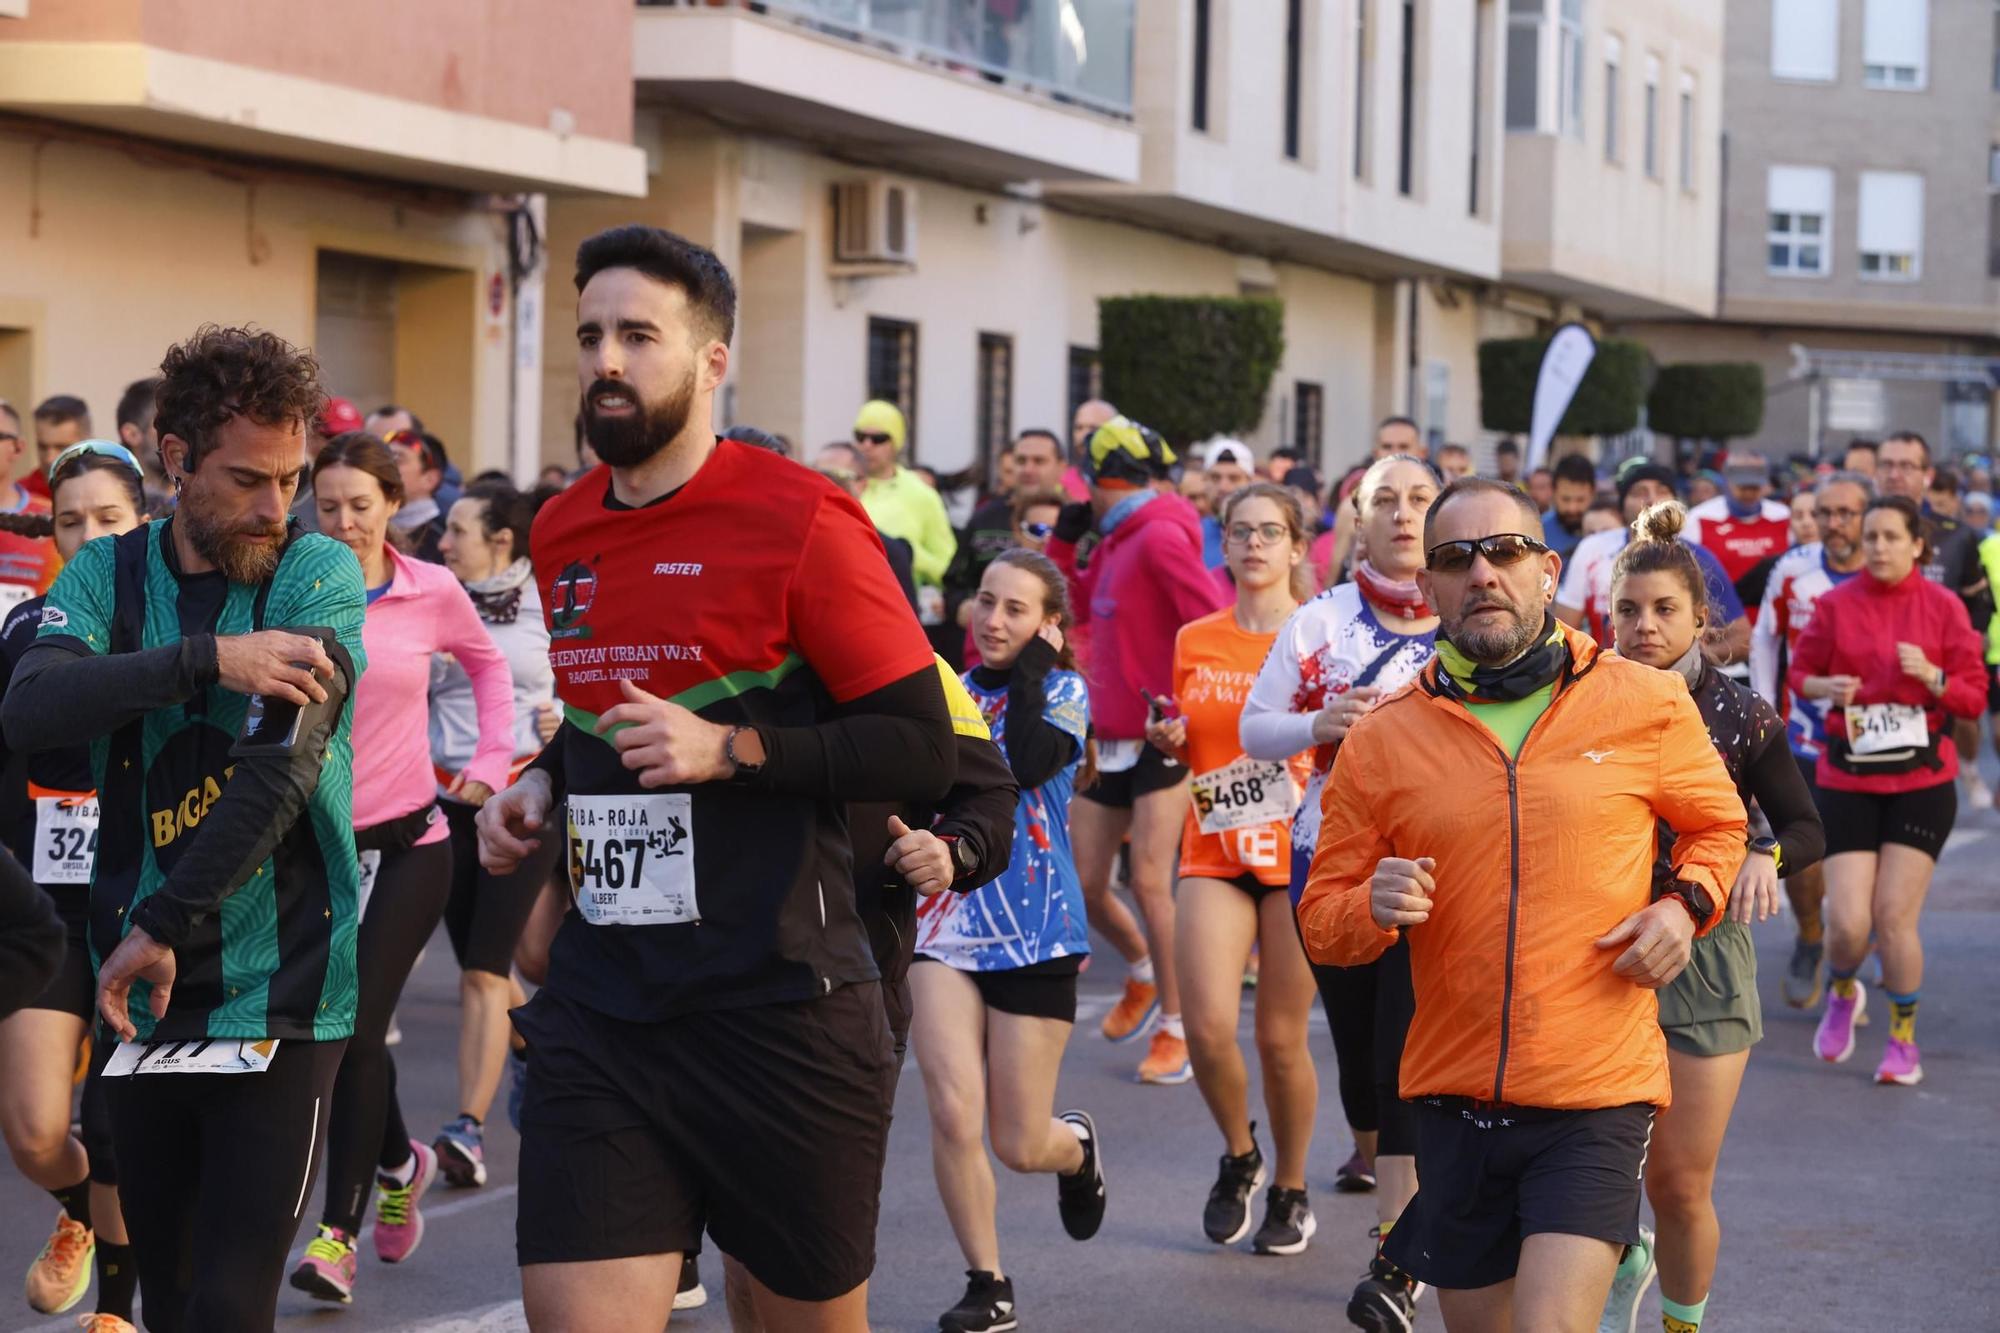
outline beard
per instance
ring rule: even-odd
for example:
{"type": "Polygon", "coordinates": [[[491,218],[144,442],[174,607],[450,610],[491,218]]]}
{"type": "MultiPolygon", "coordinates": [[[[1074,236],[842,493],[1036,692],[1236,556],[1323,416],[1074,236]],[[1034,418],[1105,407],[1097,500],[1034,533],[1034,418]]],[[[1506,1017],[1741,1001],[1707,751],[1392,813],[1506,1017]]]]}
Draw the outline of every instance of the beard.
{"type": "Polygon", "coordinates": [[[1524,609],[1495,592],[1470,593],[1454,615],[1441,617],[1440,635],[1471,660],[1485,666],[1503,665],[1522,655],[1540,635],[1543,621],[1539,615],[1531,617],[1524,609]],[[1498,607],[1509,616],[1503,623],[1468,626],[1465,621],[1472,613],[1490,607],[1498,607]]]}
{"type": "Polygon", "coordinates": [[[218,520],[206,512],[201,493],[190,486],[183,494],[175,519],[183,525],[193,549],[223,573],[232,584],[259,585],[274,573],[283,555],[284,523],[267,526],[253,522],[231,524],[218,520]],[[270,541],[258,543],[246,539],[265,537],[270,541]]]}
{"type": "Polygon", "coordinates": [[[669,445],[684,430],[690,414],[695,386],[695,373],[692,367],[681,383],[662,400],[645,401],[632,384],[602,379],[595,380],[583,394],[582,403],[586,439],[601,461],[614,467],[633,467],[645,463],[669,445]],[[600,396],[616,392],[632,399],[639,410],[621,418],[600,416],[595,406],[600,396]]]}

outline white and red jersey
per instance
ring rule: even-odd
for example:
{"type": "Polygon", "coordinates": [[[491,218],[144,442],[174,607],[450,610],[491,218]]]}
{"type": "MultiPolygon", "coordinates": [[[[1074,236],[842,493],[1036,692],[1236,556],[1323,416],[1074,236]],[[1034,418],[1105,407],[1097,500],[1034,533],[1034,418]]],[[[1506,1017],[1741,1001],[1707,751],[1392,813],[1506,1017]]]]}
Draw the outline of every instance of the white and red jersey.
{"type": "Polygon", "coordinates": [[[1832,570],[1826,561],[1823,544],[1815,542],[1792,548],[1779,557],[1770,574],[1760,612],[1752,631],[1750,666],[1752,687],[1786,719],[1788,736],[1795,755],[1816,760],[1825,748],[1826,703],[1799,697],[1787,684],[1790,660],[1821,596],[1854,575],[1832,570]]]}
{"type": "MultiPolygon", "coordinates": [[[[1732,583],[1740,580],[1757,565],[1791,547],[1789,507],[1772,500],[1762,500],[1757,514],[1747,519],[1734,515],[1725,496],[1717,496],[1690,509],[1683,536],[1717,556],[1732,583]]],[[[1758,611],[1751,607],[1750,613],[1754,621],[1758,611]]]]}

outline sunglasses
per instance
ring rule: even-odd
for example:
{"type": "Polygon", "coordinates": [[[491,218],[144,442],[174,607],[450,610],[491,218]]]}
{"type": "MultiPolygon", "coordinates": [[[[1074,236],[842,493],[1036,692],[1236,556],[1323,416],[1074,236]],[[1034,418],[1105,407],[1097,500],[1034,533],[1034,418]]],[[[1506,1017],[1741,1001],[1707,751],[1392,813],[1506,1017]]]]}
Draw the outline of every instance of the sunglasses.
{"type": "Polygon", "coordinates": [[[856,431],[853,438],[858,443],[884,445],[892,442],[892,438],[888,433],[856,431]]]}
{"type": "Polygon", "coordinates": [[[1023,533],[1038,540],[1046,541],[1052,535],[1054,528],[1053,524],[1041,522],[1029,522],[1021,525],[1023,533]]]}
{"type": "Polygon", "coordinates": [[[1505,568],[1519,563],[1533,554],[1545,554],[1551,549],[1545,544],[1522,534],[1504,533],[1474,539],[1439,543],[1428,550],[1426,557],[1427,568],[1433,572],[1462,573],[1470,568],[1476,556],[1483,556],[1494,568],[1505,568]]]}
{"type": "Polygon", "coordinates": [[[127,466],[135,473],[143,474],[140,464],[132,452],[122,444],[101,440],[86,440],[71,445],[62,450],[50,464],[45,475],[52,483],[60,470],[71,461],[83,455],[94,454],[111,458],[127,466]]]}

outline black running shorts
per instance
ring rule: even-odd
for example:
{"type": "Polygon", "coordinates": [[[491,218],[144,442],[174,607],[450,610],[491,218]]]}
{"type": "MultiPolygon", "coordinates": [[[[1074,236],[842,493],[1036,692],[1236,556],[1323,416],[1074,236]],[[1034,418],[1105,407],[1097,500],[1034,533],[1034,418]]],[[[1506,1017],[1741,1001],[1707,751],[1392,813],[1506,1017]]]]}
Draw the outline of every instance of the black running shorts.
{"type": "Polygon", "coordinates": [[[1621,1246],[1637,1242],[1644,1167],[1655,1109],[1645,1104],[1572,1111],[1485,1106],[1454,1099],[1425,1099],[1414,1102],[1420,1189],[1383,1245],[1386,1256],[1403,1270],[1432,1285],[1447,1289],[1477,1289],[1514,1278],[1524,1237],[1540,1233],[1587,1236],[1621,1246]]]}
{"type": "MultiPolygon", "coordinates": [[[[1130,810],[1138,798],[1176,786],[1189,777],[1189,769],[1150,744],[1139,741],[1136,761],[1118,771],[1106,771],[1101,768],[1095,783],[1078,791],[1076,795],[1110,808],[1130,810]]],[[[1100,743],[1100,756],[1107,752],[1106,743],[1100,743]]]]}
{"type": "Polygon", "coordinates": [[[692,1251],[704,1228],[762,1284],[789,1300],[822,1301],[842,1296],[867,1279],[874,1264],[877,1215],[896,1070],[879,984],[867,981],[803,1002],[693,1013],[658,1023],[636,1024],[608,1017],[545,989],[512,1015],[531,1052],[522,1112],[517,1247],[519,1264],[562,1263],[692,1251]]]}
{"type": "Polygon", "coordinates": [[[71,1014],[94,1026],[96,981],[87,939],[88,889],[77,885],[49,891],[65,927],[64,955],[60,968],[41,995],[23,1007],[71,1014]]]}
{"type": "MultiPolygon", "coordinates": [[[[988,971],[960,970],[976,987],[986,1008],[1017,1016],[1053,1019],[1069,1023],[1075,1022],[1078,982],[1083,956],[1071,955],[1016,968],[988,971]]],[[[917,961],[936,966],[950,966],[934,957],[918,954],[917,961]]]]}
{"type": "Polygon", "coordinates": [[[1860,851],[1875,852],[1888,842],[1910,846],[1936,860],[1953,827],[1958,805],[1956,783],[1946,782],[1912,791],[1890,794],[1848,791],[1821,786],[1816,796],[1826,833],[1826,857],[1860,851]]]}

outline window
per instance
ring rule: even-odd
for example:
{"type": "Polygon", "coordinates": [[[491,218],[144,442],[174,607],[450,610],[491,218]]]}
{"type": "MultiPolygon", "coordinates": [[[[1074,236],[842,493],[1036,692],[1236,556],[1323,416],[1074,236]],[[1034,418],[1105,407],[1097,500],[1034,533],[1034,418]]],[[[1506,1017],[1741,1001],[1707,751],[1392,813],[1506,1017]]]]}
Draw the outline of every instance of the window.
{"type": "Polygon", "coordinates": [[[1838,61],[1839,25],[1839,0],[1772,0],[1771,33],[1771,73],[1776,78],[1827,82],[1835,79],[1838,61]]]}
{"type": "Polygon", "coordinates": [[[1693,74],[1683,72],[1680,78],[1678,130],[1679,180],[1681,189],[1690,192],[1695,191],[1696,147],[1695,83],[1693,74]]]}
{"type": "Polygon", "coordinates": [[[1533,132],[1540,130],[1540,90],[1539,75],[1542,58],[1541,47],[1545,0],[1508,0],[1508,19],[1506,53],[1505,124],[1507,130],[1533,132]]]}
{"type": "Polygon", "coordinates": [[[1862,277],[1889,280],[1915,280],[1921,273],[1924,177],[1916,173],[1863,171],[1860,176],[1858,236],[1862,277]]]}
{"type": "Polygon", "coordinates": [[[1560,0],[1561,14],[1559,33],[1559,68],[1561,75],[1560,109],[1563,132],[1571,138],[1581,141],[1584,136],[1584,74],[1585,58],[1583,24],[1583,0],[1560,0]]]}
{"type": "Polygon", "coordinates": [[[1606,162],[1615,164],[1620,161],[1620,64],[1622,57],[1622,44],[1617,36],[1607,36],[1605,40],[1604,84],[1605,108],[1604,131],[1604,154],[1606,162]]]}
{"type": "Polygon", "coordinates": [[[1211,43],[1211,0],[1194,0],[1193,71],[1191,126],[1195,131],[1204,132],[1208,131],[1209,66],[1211,43]]]}
{"type": "Polygon", "coordinates": [[[1925,86],[1927,70],[1928,24],[1928,0],[1864,0],[1863,81],[1868,88],[1918,91],[1925,86]]]}
{"type": "Polygon", "coordinates": [[[1371,0],[1356,0],[1353,129],[1353,174],[1358,179],[1366,179],[1368,158],[1367,149],[1368,119],[1371,85],[1370,77],[1371,55],[1369,44],[1369,11],[1371,0]]]}
{"type": "Polygon", "coordinates": [[[1830,229],[1834,175],[1829,167],[1771,166],[1767,178],[1767,270],[1774,275],[1821,276],[1830,271],[1830,229]]]}
{"type": "Polygon", "coordinates": [[[1293,161],[1300,159],[1300,117],[1301,101],[1303,25],[1303,0],[1286,0],[1287,10],[1285,44],[1284,156],[1293,161]]]}
{"type": "Polygon", "coordinates": [[[1102,396],[1102,376],[1099,355],[1096,349],[1072,345],[1068,348],[1067,363],[1068,415],[1073,420],[1076,410],[1085,402],[1102,396]]]}
{"type": "Polygon", "coordinates": [[[994,461],[1005,451],[1012,436],[1011,408],[1013,339],[1003,334],[981,333],[978,338],[977,391],[977,451],[981,477],[990,482],[994,479],[994,461]]]}
{"type": "Polygon", "coordinates": [[[1658,179],[1660,175],[1659,146],[1659,119],[1658,115],[1660,64],[1658,57],[1649,54],[1646,59],[1642,109],[1643,123],[1643,169],[1649,178],[1658,179]]]}
{"type": "Polygon", "coordinates": [[[1308,461],[1317,466],[1321,460],[1323,445],[1323,387],[1317,383],[1296,380],[1294,398],[1294,422],[1293,445],[1305,453],[1308,461]]]}
{"type": "Polygon", "coordinates": [[[1399,120],[1398,192],[1407,197],[1413,193],[1414,147],[1415,136],[1416,10],[1415,0],[1403,0],[1401,7],[1401,54],[1399,120]]]}
{"type": "Polygon", "coordinates": [[[909,443],[904,461],[913,459],[918,437],[916,407],[917,350],[917,325],[906,321],[870,316],[867,331],[867,393],[869,398],[889,401],[901,409],[906,419],[909,443]]]}

